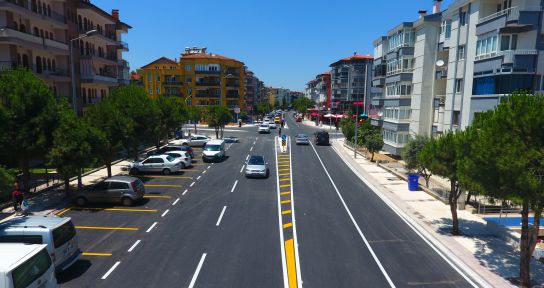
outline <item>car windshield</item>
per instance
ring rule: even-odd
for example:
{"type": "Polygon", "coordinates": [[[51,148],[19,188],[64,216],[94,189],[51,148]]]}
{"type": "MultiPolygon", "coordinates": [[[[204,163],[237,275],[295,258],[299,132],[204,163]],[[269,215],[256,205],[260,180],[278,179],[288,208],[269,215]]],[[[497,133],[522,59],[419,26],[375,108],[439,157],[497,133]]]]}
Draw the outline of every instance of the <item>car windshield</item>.
{"type": "Polygon", "coordinates": [[[249,159],[248,164],[249,165],[264,165],[264,158],[260,156],[253,156],[249,159]]]}
{"type": "Polygon", "coordinates": [[[266,128],[269,126],[265,124],[266,125],[262,125],[259,127],[266,128]]]}
{"type": "Polygon", "coordinates": [[[204,151],[220,151],[220,145],[206,145],[204,149],[204,151]]]}
{"type": "Polygon", "coordinates": [[[176,160],[171,156],[167,155],[166,158],[169,162],[172,162],[176,160]]]}
{"type": "Polygon", "coordinates": [[[300,138],[307,138],[307,135],[303,134],[299,134],[295,137],[300,138]]]}

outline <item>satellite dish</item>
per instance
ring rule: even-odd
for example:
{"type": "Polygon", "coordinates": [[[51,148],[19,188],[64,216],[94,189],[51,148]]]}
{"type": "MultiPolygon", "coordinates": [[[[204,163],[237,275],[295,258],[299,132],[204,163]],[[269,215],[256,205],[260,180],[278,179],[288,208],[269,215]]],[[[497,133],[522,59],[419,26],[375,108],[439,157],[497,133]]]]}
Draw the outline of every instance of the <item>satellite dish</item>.
{"type": "Polygon", "coordinates": [[[443,60],[439,60],[437,61],[436,62],[436,66],[440,67],[444,66],[445,62],[443,60]]]}

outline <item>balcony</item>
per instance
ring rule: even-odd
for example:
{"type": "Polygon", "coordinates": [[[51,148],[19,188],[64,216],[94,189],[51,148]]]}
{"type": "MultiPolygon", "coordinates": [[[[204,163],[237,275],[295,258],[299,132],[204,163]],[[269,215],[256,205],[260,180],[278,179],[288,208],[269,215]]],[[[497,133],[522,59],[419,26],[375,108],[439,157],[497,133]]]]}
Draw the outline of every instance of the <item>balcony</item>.
{"type": "Polygon", "coordinates": [[[240,85],[241,84],[237,81],[234,82],[233,80],[233,82],[229,81],[227,81],[226,86],[227,87],[233,87],[238,88],[240,85]]]}
{"type": "Polygon", "coordinates": [[[38,18],[38,19],[49,22],[51,24],[57,24],[57,27],[66,28],[66,20],[65,16],[57,12],[51,10],[43,11],[40,14],[38,11],[38,7],[34,5],[30,5],[29,1],[25,0],[0,0],[0,8],[4,8],[13,12],[38,18]]]}
{"type": "Polygon", "coordinates": [[[33,72],[38,76],[46,80],[69,81],[69,74],[68,70],[56,68],[56,66],[54,70],[43,69],[46,68],[41,66],[36,65],[26,66],[19,65],[13,61],[0,61],[0,71],[5,71],[15,69],[19,67],[29,69],[33,72]]]}
{"type": "Polygon", "coordinates": [[[196,95],[196,97],[201,98],[219,98],[220,96],[220,94],[218,93],[207,93],[203,92],[201,93],[197,92],[196,95]]]}
{"type": "Polygon", "coordinates": [[[227,69],[225,72],[226,75],[239,76],[240,74],[241,73],[237,70],[235,70],[227,69]]]}
{"type": "Polygon", "coordinates": [[[448,74],[448,67],[447,65],[442,67],[437,67],[435,73],[435,79],[437,80],[446,79],[448,74]]]}
{"type": "Polygon", "coordinates": [[[94,60],[94,61],[103,63],[108,64],[119,64],[119,62],[116,56],[111,55],[97,54],[91,55],[93,54],[85,54],[87,55],[82,55],[81,54],[80,59],[85,59],[94,60]]]}
{"type": "Polygon", "coordinates": [[[216,71],[202,70],[197,70],[196,69],[195,74],[214,74],[219,75],[220,73],[220,71],[216,71]]]}
{"type": "Polygon", "coordinates": [[[230,93],[231,91],[228,91],[227,95],[225,96],[228,98],[239,98],[240,96],[238,92],[236,91],[232,91],[233,92],[237,92],[235,93],[230,93]]]}
{"type": "Polygon", "coordinates": [[[519,18],[519,7],[515,6],[492,14],[484,17],[480,18],[477,24],[481,24],[485,22],[493,20],[500,17],[506,17],[506,21],[518,20],[519,18]]]}
{"type": "Polygon", "coordinates": [[[538,50],[507,50],[503,51],[499,51],[496,56],[503,56],[503,64],[507,64],[514,63],[515,57],[516,55],[520,55],[531,56],[538,55],[538,50]]]}
{"type": "Polygon", "coordinates": [[[65,43],[53,40],[47,39],[7,27],[0,27],[0,42],[5,42],[32,48],[46,50],[48,51],[53,50],[59,54],[68,55],[69,48],[67,44],[65,43]]]}
{"type": "Polygon", "coordinates": [[[165,80],[163,83],[162,81],[163,85],[168,86],[180,86],[184,84],[181,81],[177,80],[165,80]]]}
{"type": "Polygon", "coordinates": [[[129,47],[127,42],[122,41],[118,41],[117,46],[117,48],[122,50],[126,52],[129,51],[129,47]]]}
{"type": "Polygon", "coordinates": [[[195,84],[197,86],[212,86],[216,87],[220,86],[220,81],[219,77],[207,77],[203,78],[198,78],[195,84]]]}

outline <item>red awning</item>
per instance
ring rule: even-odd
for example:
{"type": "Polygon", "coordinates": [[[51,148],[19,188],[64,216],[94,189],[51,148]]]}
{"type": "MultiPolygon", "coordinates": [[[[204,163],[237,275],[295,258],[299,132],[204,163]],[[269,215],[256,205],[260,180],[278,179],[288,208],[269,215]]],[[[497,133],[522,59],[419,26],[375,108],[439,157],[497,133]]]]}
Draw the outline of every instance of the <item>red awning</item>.
{"type": "Polygon", "coordinates": [[[317,113],[311,113],[310,116],[315,117],[319,116],[319,114],[317,113]]]}

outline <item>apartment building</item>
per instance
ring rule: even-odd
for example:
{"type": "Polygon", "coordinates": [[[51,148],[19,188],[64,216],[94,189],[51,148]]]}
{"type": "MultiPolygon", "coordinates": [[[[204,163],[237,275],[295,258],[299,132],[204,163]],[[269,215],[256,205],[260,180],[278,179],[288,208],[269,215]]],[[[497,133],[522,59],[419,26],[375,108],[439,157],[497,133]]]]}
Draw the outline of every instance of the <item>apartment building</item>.
{"type": "Polygon", "coordinates": [[[478,113],[491,109],[499,103],[501,97],[517,90],[526,90],[533,93],[544,90],[542,79],[544,64],[542,57],[544,46],[542,4],[540,0],[459,0],[455,1],[445,10],[441,12],[440,1],[434,0],[433,13],[428,15],[423,9],[418,20],[402,23],[374,42],[373,86],[383,90],[372,98],[372,103],[371,124],[382,127],[385,144],[383,150],[399,156],[409,137],[416,135],[436,136],[446,131],[466,128],[478,113]]]}
{"type": "Polygon", "coordinates": [[[73,50],[76,88],[75,98],[79,114],[84,111],[86,105],[95,103],[107,95],[112,87],[128,83],[129,76],[128,63],[122,59],[122,52],[128,50],[128,45],[121,41],[121,34],[127,32],[131,27],[119,20],[119,11],[115,10],[109,14],[88,1],[80,0],[0,0],[0,68],[10,69],[20,66],[28,68],[47,83],[57,97],[66,97],[72,102],[72,94],[70,52],[70,40],[79,37],[81,33],[96,30],[94,34],[79,41],[74,41],[73,50]]]}
{"type": "Polygon", "coordinates": [[[142,67],[138,72],[142,77],[146,91],[150,97],[155,98],[161,96],[174,96],[183,97],[188,105],[204,106],[213,105],[225,105],[231,109],[238,108],[245,111],[245,74],[245,65],[240,61],[216,54],[206,52],[206,48],[185,48],[178,61],[162,57],[142,67]]]}
{"type": "Polygon", "coordinates": [[[368,109],[368,103],[370,99],[372,67],[373,57],[368,55],[357,55],[355,52],[354,55],[346,58],[341,59],[331,64],[331,110],[336,113],[343,113],[348,110],[355,111],[353,102],[364,102],[363,113],[367,113],[368,109]]]}
{"type": "Polygon", "coordinates": [[[245,75],[245,105],[247,113],[251,115],[254,113],[257,104],[261,102],[261,89],[262,81],[259,80],[252,71],[248,70],[246,66],[245,75]]]}
{"type": "Polygon", "coordinates": [[[323,108],[327,109],[331,109],[331,96],[332,92],[331,87],[331,72],[325,72],[317,75],[313,80],[309,81],[306,85],[304,96],[314,101],[318,105],[323,108]]]}

